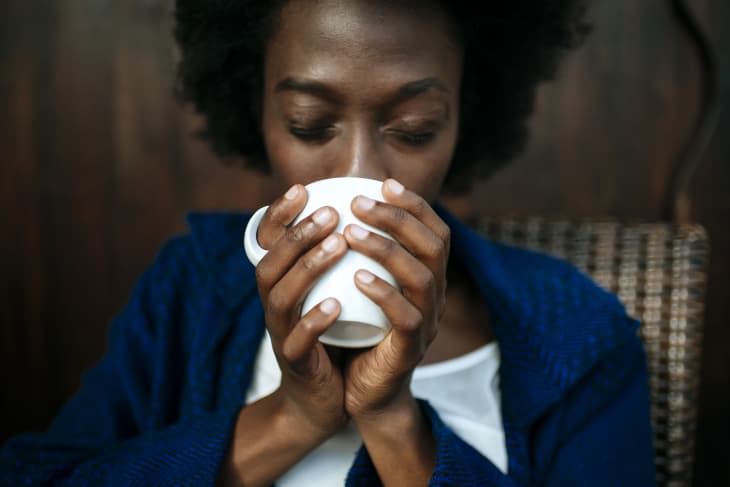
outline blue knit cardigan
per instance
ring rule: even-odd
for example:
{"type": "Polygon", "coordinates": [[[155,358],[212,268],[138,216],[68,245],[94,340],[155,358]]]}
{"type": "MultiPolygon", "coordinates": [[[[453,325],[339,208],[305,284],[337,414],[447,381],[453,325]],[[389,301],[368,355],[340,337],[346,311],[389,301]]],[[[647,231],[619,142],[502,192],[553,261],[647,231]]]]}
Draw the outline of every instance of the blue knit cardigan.
{"type": "MultiPolygon", "coordinates": [[[[255,285],[254,268],[245,260],[240,241],[248,216],[230,213],[189,215],[190,234],[170,240],[135,286],[129,302],[111,324],[108,350],[101,362],[84,374],[81,388],[62,409],[46,432],[25,434],[9,440],[0,452],[0,485],[213,485],[252,377],[254,362],[264,329],[262,306],[255,285]]],[[[654,474],[646,364],[636,322],[628,317],[617,299],[565,262],[536,253],[486,241],[442,209],[438,211],[452,229],[452,252],[466,264],[482,291],[501,352],[500,382],[508,467],[507,476],[447,427],[426,401],[420,402],[436,440],[437,456],[431,486],[591,485],[654,486],[654,474]]],[[[357,452],[346,483],[355,486],[380,485],[380,480],[364,446],[357,452]]]]}

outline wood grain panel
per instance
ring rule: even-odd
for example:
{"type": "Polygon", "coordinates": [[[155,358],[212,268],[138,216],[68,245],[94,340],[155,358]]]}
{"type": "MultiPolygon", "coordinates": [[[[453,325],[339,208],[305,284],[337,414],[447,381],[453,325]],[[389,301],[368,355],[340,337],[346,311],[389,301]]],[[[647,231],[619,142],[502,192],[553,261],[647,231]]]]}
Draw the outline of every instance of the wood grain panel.
{"type": "Polygon", "coordinates": [[[0,105],[3,109],[0,118],[0,146],[2,150],[0,168],[0,214],[4,234],[0,241],[0,271],[3,277],[0,283],[0,316],[2,327],[0,349],[0,376],[2,380],[0,438],[5,438],[11,433],[44,425],[50,415],[49,404],[56,407],[59,399],[45,365],[50,346],[46,330],[49,314],[50,277],[45,266],[46,230],[41,223],[43,216],[40,187],[42,179],[41,161],[45,152],[36,135],[43,127],[42,116],[46,101],[37,93],[46,73],[41,60],[49,50],[48,39],[52,33],[54,11],[50,9],[37,15],[28,4],[0,4],[2,41],[0,45],[0,105]],[[42,31],[47,36],[35,36],[42,31]]]}
{"type": "Polygon", "coordinates": [[[681,31],[669,14],[664,1],[653,0],[644,2],[593,2],[589,14],[595,29],[583,47],[566,61],[556,81],[540,89],[536,113],[532,120],[533,136],[526,152],[473,193],[472,203],[478,211],[527,216],[539,211],[548,214],[564,214],[572,217],[611,216],[624,219],[654,220],[660,217],[662,199],[665,193],[668,174],[693,125],[698,101],[697,85],[699,80],[695,58],[681,31]]]}

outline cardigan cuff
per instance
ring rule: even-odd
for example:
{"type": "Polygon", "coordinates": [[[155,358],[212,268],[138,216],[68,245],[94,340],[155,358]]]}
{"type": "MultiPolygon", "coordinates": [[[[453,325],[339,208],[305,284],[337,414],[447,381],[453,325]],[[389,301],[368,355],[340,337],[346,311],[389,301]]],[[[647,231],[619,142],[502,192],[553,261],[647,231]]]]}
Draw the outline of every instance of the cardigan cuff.
{"type": "MultiPolygon", "coordinates": [[[[495,465],[471,446],[462,440],[450,427],[446,425],[432,406],[425,400],[417,399],[421,410],[428,421],[436,444],[436,464],[428,486],[445,486],[468,485],[493,486],[515,486],[514,482],[500,471],[495,465]]],[[[381,486],[382,484],[374,465],[364,445],[362,445],[348,474],[346,486],[381,486]]]]}

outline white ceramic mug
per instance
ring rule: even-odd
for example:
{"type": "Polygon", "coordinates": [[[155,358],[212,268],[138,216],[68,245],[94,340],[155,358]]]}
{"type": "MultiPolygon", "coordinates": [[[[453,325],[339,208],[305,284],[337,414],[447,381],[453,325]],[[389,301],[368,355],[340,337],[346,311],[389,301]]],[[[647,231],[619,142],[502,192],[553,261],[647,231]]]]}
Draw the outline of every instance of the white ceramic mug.
{"type": "MultiPolygon", "coordinates": [[[[305,297],[302,308],[302,316],[327,298],[332,297],[338,300],[341,306],[341,311],[337,321],[319,338],[322,343],[341,347],[354,348],[374,346],[382,340],[390,329],[390,324],[380,307],[370,300],[355,286],[354,275],[358,269],[365,269],[386,281],[397,288],[398,286],[393,276],[381,265],[372,259],[349,248],[344,256],[332,267],[324,273],[305,297]]],[[[382,231],[364,223],[353,215],[351,209],[352,200],[360,194],[375,200],[383,201],[381,181],[355,177],[341,177],[316,181],[305,186],[308,194],[308,202],[292,224],[297,224],[323,206],[332,206],[340,216],[335,232],[342,233],[348,224],[355,223],[372,232],[392,238],[382,231]]],[[[249,221],[244,234],[244,247],[248,258],[255,267],[267,252],[258,244],[257,229],[268,207],[263,207],[256,211],[249,221]]]]}

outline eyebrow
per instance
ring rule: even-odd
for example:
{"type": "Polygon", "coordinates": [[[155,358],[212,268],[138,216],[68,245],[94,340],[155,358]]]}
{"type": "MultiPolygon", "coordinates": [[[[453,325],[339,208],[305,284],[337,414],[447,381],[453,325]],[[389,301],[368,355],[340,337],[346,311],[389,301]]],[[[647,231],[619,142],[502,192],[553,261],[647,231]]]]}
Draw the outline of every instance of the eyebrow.
{"type": "MultiPolygon", "coordinates": [[[[341,101],[343,97],[339,92],[326,84],[309,80],[289,77],[279,81],[275,87],[275,92],[291,91],[309,94],[336,103],[341,101]]],[[[431,77],[413,81],[405,84],[398,89],[394,95],[387,100],[386,104],[396,104],[433,89],[446,93],[450,91],[437,78],[431,77]]]]}

